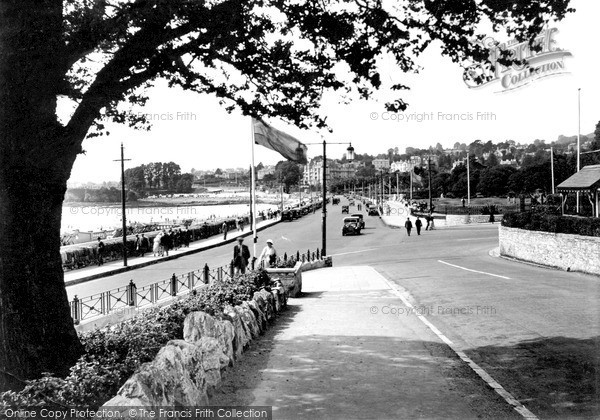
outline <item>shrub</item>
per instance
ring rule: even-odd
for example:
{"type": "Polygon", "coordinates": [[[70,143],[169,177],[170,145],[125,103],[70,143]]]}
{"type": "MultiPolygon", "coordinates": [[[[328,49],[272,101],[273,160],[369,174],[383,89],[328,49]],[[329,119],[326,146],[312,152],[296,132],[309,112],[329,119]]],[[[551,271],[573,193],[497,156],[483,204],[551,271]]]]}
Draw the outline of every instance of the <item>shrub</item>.
{"type": "MultiPolygon", "coordinates": [[[[82,268],[96,263],[98,258],[96,241],[87,243],[65,246],[61,250],[64,268],[82,268]]],[[[217,223],[197,225],[188,227],[189,238],[191,242],[198,240],[207,238],[221,233],[222,222],[217,223]]],[[[104,254],[104,261],[106,262],[123,259],[123,236],[104,240],[103,241],[105,245],[104,254]]],[[[150,243],[150,249],[152,249],[153,241],[158,232],[155,228],[144,226],[144,228],[139,230],[134,230],[134,233],[148,232],[148,229],[154,229],[146,235],[150,243]]],[[[126,241],[128,255],[136,255],[135,242],[135,237],[129,236],[126,241]]],[[[236,220],[227,220],[230,231],[236,228],[236,220]]]]}
{"type": "Polygon", "coordinates": [[[148,309],[131,319],[112,326],[81,334],[80,339],[84,347],[84,353],[71,369],[67,377],[61,378],[46,374],[41,378],[28,381],[23,389],[17,392],[9,391],[0,394],[0,419],[7,408],[15,409],[29,407],[39,407],[58,408],[66,406],[78,406],[96,409],[116,394],[119,389],[141,364],[153,360],[160,349],[170,340],[183,338],[183,323],[186,316],[192,311],[203,311],[223,319],[223,308],[227,305],[234,306],[251,299],[256,291],[270,284],[270,278],[264,270],[258,270],[233,279],[226,279],[214,282],[193,292],[187,297],[165,307],[148,309]]]}
{"type": "Polygon", "coordinates": [[[585,236],[595,236],[600,237],[600,218],[596,218],[575,216],[565,216],[553,214],[552,208],[537,208],[536,210],[525,212],[515,212],[505,214],[502,223],[503,226],[523,229],[528,230],[558,233],[573,234],[585,236]]]}

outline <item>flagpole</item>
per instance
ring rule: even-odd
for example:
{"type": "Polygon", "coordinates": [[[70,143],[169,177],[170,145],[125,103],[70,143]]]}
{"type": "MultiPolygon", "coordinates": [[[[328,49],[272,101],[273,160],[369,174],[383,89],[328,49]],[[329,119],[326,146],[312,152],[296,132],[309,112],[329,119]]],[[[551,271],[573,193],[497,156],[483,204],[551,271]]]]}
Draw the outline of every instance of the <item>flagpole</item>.
{"type": "Polygon", "coordinates": [[[254,151],[255,147],[254,128],[253,120],[254,119],[250,118],[251,126],[251,184],[252,206],[252,216],[251,220],[253,243],[253,261],[257,260],[256,259],[256,246],[257,242],[256,221],[256,190],[255,167],[255,155],[254,151]]]}
{"type": "Polygon", "coordinates": [[[551,182],[552,188],[552,194],[555,194],[555,190],[554,171],[554,162],[553,151],[553,147],[550,148],[551,160],[551,172],[552,184],[551,182]]]}
{"type": "MultiPolygon", "coordinates": [[[[581,110],[580,103],[580,96],[581,88],[578,88],[578,123],[577,146],[577,157],[576,161],[577,165],[577,172],[581,171],[580,170],[580,134],[581,130],[580,125],[580,117],[581,113],[580,108],[581,110]]],[[[579,191],[577,191],[576,200],[576,211],[578,215],[580,211],[580,195],[579,191]]]]}

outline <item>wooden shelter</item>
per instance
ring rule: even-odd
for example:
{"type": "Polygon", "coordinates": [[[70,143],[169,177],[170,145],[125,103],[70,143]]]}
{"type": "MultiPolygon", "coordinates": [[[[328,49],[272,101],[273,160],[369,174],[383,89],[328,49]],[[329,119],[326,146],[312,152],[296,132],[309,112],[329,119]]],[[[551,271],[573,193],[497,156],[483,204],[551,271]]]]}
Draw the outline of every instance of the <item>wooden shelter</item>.
{"type": "Polygon", "coordinates": [[[579,192],[586,193],[589,200],[592,205],[594,217],[599,217],[599,204],[600,176],[600,165],[591,165],[581,168],[580,170],[557,186],[557,191],[561,194],[562,200],[561,208],[564,215],[564,207],[568,193],[579,192]]]}

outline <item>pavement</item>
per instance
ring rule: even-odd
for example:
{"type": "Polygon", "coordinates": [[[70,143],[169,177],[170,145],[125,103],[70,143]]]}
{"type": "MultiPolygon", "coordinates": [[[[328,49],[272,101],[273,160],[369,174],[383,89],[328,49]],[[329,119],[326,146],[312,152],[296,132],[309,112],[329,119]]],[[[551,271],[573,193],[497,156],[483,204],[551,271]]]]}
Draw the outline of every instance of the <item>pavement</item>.
{"type": "MultiPolygon", "coordinates": [[[[70,286],[97,279],[114,275],[160,263],[214,248],[226,244],[234,243],[239,236],[246,237],[251,236],[252,232],[247,229],[244,231],[232,231],[228,232],[227,239],[223,239],[223,235],[216,235],[206,239],[197,241],[191,242],[189,247],[180,248],[176,250],[171,250],[168,256],[153,256],[152,252],[148,252],[144,257],[132,257],[128,258],[128,265],[125,267],[122,260],[108,262],[100,266],[92,266],[65,272],[64,277],[65,285],[70,286]]],[[[257,223],[257,231],[263,230],[280,222],[280,219],[271,219],[257,223]]]]}
{"type": "Polygon", "coordinates": [[[212,405],[232,405],[273,406],[273,419],[321,418],[332,419],[477,418],[519,418],[518,413],[476,375],[462,359],[417,316],[419,309],[406,304],[399,296],[393,285],[374,269],[366,265],[329,268],[303,273],[303,297],[289,300],[289,309],[282,315],[273,329],[252,344],[242,360],[228,374],[222,388],[211,400],[212,405]]]}

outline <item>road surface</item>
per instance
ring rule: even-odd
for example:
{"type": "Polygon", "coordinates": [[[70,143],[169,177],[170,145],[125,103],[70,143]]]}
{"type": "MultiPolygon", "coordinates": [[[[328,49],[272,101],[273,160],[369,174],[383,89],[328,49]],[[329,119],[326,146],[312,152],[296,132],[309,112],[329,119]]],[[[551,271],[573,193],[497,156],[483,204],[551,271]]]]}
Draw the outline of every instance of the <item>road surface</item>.
{"type": "MultiPolygon", "coordinates": [[[[391,229],[385,226],[378,217],[365,216],[366,227],[360,236],[341,237],[341,206],[329,206],[327,250],[334,259],[334,266],[368,265],[405,290],[414,305],[450,340],[490,374],[531,411],[541,417],[600,416],[599,356],[600,352],[600,279],[596,276],[553,270],[492,257],[488,251],[498,246],[498,225],[480,224],[425,231],[419,237],[414,229],[409,238],[404,229],[391,229]]],[[[231,260],[232,246],[225,246],[187,257],[67,288],[70,299],[75,294],[83,296],[124,285],[132,278],[138,286],[202,267],[206,261],[212,266],[227,264],[231,260]]],[[[321,248],[321,213],[317,213],[292,222],[285,222],[261,232],[257,249],[259,254],[267,238],[273,239],[279,254],[321,248]]],[[[372,317],[394,316],[380,313],[372,317]]]]}

